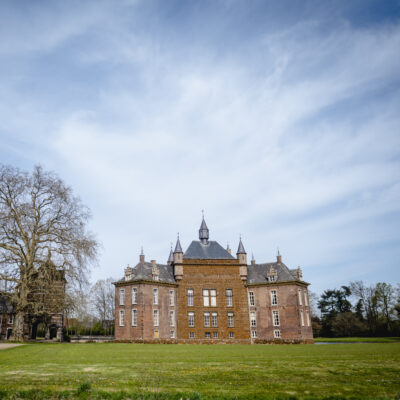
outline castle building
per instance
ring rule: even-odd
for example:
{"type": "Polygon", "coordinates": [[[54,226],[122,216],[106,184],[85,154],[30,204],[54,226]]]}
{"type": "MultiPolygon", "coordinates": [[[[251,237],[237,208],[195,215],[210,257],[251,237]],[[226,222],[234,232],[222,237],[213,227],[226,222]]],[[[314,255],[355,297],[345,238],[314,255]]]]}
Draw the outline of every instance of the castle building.
{"type": "Polygon", "coordinates": [[[191,243],[184,253],[178,236],[175,250],[170,252],[167,264],[160,264],[153,260],[147,263],[142,250],[138,264],[134,267],[127,267],[123,278],[115,283],[115,341],[151,342],[206,343],[313,343],[313,337],[307,287],[309,283],[303,281],[301,269],[289,269],[283,262],[279,251],[275,262],[257,264],[252,256],[251,264],[247,264],[247,254],[240,238],[236,259],[229,248],[225,249],[217,242],[209,240],[209,230],[203,217],[199,232],[199,240],[191,243]]]}

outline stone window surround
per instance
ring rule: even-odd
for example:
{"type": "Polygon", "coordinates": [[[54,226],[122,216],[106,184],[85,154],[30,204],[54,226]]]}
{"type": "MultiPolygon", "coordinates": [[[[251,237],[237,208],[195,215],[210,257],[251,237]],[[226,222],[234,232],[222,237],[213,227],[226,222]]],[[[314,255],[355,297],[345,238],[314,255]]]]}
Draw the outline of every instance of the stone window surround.
{"type": "Polygon", "coordinates": [[[119,325],[120,327],[125,326],[125,311],[123,310],[119,310],[119,325]]]}
{"type": "Polygon", "coordinates": [[[137,287],[132,287],[132,304],[137,304],[138,302],[138,291],[137,287]]]}
{"type": "Polygon", "coordinates": [[[119,293],[120,297],[119,300],[119,305],[121,306],[125,305],[125,290],[124,288],[120,288],[119,293]]]}

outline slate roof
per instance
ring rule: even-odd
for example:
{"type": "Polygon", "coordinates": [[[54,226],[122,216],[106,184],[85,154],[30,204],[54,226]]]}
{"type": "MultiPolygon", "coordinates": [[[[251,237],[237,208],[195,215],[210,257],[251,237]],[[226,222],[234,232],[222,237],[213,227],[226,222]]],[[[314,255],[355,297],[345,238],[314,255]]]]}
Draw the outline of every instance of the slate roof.
{"type": "Polygon", "coordinates": [[[272,262],[274,263],[266,263],[260,264],[248,265],[248,272],[247,283],[250,284],[264,283],[268,282],[267,279],[267,275],[272,267],[276,270],[277,274],[277,278],[275,282],[290,281],[294,281],[296,280],[286,265],[282,263],[272,262]]]}
{"type": "MultiPolygon", "coordinates": [[[[149,280],[153,281],[152,272],[153,264],[150,262],[139,263],[132,268],[132,278],[128,281],[134,281],[149,280]]],[[[173,271],[173,267],[170,265],[156,264],[159,270],[159,278],[158,282],[176,283],[175,282],[173,271]]],[[[118,282],[126,282],[125,278],[121,278],[118,282]]]]}
{"type": "Polygon", "coordinates": [[[234,259],[234,257],[230,254],[220,245],[215,241],[210,241],[206,244],[204,244],[199,241],[192,241],[182,258],[186,259],[234,259]]]}

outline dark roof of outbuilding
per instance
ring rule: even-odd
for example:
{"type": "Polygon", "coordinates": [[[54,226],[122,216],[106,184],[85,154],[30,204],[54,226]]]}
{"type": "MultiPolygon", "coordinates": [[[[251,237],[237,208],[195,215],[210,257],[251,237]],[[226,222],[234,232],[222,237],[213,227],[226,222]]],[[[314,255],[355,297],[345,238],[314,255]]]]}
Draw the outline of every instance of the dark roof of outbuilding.
{"type": "Polygon", "coordinates": [[[215,241],[210,241],[206,244],[204,244],[199,241],[192,241],[188,248],[183,256],[186,259],[233,259],[234,257],[230,254],[220,245],[215,241]]]}
{"type": "MultiPolygon", "coordinates": [[[[136,266],[132,268],[132,277],[129,281],[153,280],[152,274],[153,264],[150,262],[139,263],[136,266]]],[[[158,268],[159,272],[159,282],[175,283],[173,271],[173,267],[170,265],[156,264],[158,268]]],[[[126,282],[125,277],[117,282],[126,282]]]]}
{"type": "Polygon", "coordinates": [[[248,272],[247,283],[250,284],[264,283],[268,282],[267,279],[267,275],[272,267],[276,270],[277,276],[276,282],[283,281],[294,281],[296,280],[286,265],[282,263],[272,262],[274,263],[266,263],[260,264],[248,265],[248,272]]]}

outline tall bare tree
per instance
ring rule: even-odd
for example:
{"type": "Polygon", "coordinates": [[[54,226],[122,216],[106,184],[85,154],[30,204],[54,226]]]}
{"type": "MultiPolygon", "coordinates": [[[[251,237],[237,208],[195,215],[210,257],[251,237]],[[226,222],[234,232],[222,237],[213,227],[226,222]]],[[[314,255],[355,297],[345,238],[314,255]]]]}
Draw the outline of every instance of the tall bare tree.
{"type": "Polygon", "coordinates": [[[90,217],[90,212],[72,192],[71,188],[67,186],[54,173],[45,171],[40,166],[36,166],[31,174],[10,166],[0,165],[0,279],[4,279],[13,285],[14,290],[9,292],[17,314],[14,321],[13,340],[23,340],[23,326],[25,314],[33,311],[37,304],[37,290],[45,291],[49,289],[49,284],[54,268],[63,274],[63,277],[71,282],[78,282],[86,279],[89,266],[96,258],[98,245],[94,237],[87,231],[87,223],[90,217]]]}
{"type": "Polygon", "coordinates": [[[113,326],[115,301],[114,300],[114,287],[111,283],[115,281],[112,277],[104,280],[99,280],[92,286],[91,293],[91,297],[94,311],[97,317],[100,321],[105,329],[110,330],[112,324],[113,326]]]}

